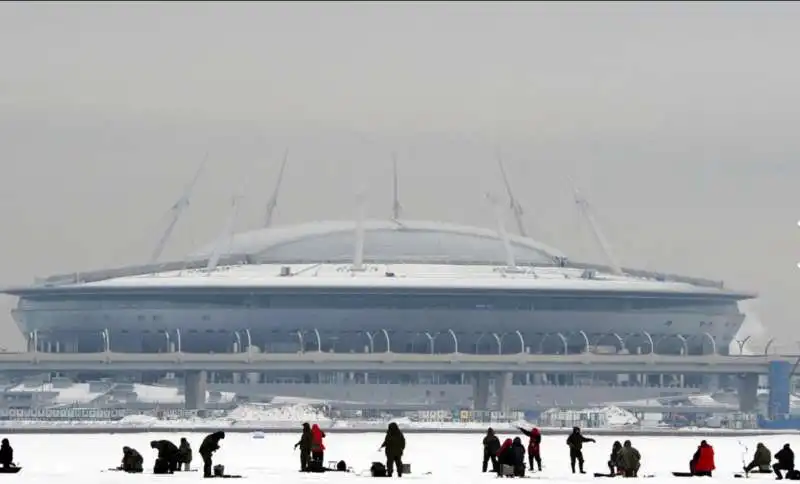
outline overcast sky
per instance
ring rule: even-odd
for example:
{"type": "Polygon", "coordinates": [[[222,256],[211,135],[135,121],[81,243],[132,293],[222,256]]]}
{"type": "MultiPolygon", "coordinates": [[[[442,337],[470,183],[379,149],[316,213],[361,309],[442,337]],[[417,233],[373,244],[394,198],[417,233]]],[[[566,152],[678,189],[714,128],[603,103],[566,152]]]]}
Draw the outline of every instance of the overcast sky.
{"type": "MultiPolygon", "coordinates": [[[[391,152],[398,153],[402,199],[407,218],[435,219],[494,227],[483,192],[503,193],[493,154],[499,146],[532,234],[577,259],[603,259],[571,202],[571,178],[593,203],[600,223],[622,264],[724,280],[728,286],[761,293],[756,310],[771,331],[800,340],[795,301],[800,289],[798,207],[800,80],[796,49],[800,42],[800,5],[793,2],[625,3],[295,3],[1,2],[0,7],[0,210],[3,284],[31,282],[35,276],[145,261],[165,225],[164,215],[207,151],[210,164],[166,254],[173,259],[218,236],[234,193],[244,196],[237,228],[258,227],[284,150],[290,149],[289,164],[275,221],[281,224],[354,216],[354,192],[366,185],[372,218],[391,214],[391,152]]],[[[9,316],[1,341],[17,337],[9,316]]]]}

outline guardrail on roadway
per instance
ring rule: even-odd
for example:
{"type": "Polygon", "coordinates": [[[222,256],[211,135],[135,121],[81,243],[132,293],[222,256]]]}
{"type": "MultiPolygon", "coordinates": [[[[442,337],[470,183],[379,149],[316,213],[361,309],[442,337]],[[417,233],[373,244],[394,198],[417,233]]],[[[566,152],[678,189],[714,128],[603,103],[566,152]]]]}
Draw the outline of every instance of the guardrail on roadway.
{"type": "Polygon", "coordinates": [[[546,355],[525,353],[505,355],[380,353],[340,353],[318,352],[290,353],[230,353],[226,354],[168,353],[153,354],[104,352],[100,353],[30,353],[0,353],[0,371],[228,371],[239,372],[280,371],[359,371],[512,372],[589,372],[644,373],[713,373],[720,374],[753,373],[765,374],[771,361],[782,360],[794,363],[798,356],[732,356],[710,355],[701,356],[643,355],[601,355],[590,353],[570,355],[546,355]]]}

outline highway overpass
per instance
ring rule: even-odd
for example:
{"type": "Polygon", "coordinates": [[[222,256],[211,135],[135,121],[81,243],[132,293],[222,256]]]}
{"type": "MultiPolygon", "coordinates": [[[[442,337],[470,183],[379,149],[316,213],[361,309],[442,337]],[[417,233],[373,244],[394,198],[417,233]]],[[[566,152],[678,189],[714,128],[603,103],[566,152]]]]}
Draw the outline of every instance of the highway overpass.
{"type": "Polygon", "coordinates": [[[731,356],[709,355],[702,356],[644,355],[602,355],[590,353],[571,355],[545,355],[524,353],[507,355],[378,353],[337,353],[315,352],[293,353],[228,353],[224,354],[172,353],[149,354],[104,352],[96,353],[30,353],[0,353],[0,372],[96,371],[103,372],[157,371],[170,372],[215,371],[225,372],[312,371],[368,372],[377,371],[414,372],[485,372],[493,373],[514,372],[551,373],[592,372],[655,374],[689,374],[693,373],[716,374],[767,374],[770,361],[784,361],[794,364],[798,355],[768,356],[731,356]]]}
{"type": "Polygon", "coordinates": [[[476,410],[488,410],[490,376],[495,376],[495,390],[499,402],[503,402],[506,385],[510,385],[510,375],[516,372],[543,373],[689,374],[732,375],[738,376],[740,407],[741,411],[754,411],[757,401],[758,375],[770,373],[770,364],[776,362],[784,368],[781,387],[786,386],[781,406],[788,408],[790,369],[798,359],[797,355],[742,356],[698,355],[630,355],[585,353],[572,355],[546,355],[525,353],[505,355],[380,353],[337,353],[315,352],[289,353],[245,353],[207,354],[177,352],[154,354],[105,352],[95,353],[0,353],[0,372],[134,372],[147,371],[184,373],[186,408],[197,409],[205,406],[206,371],[244,373],[284,371],[333,372],[441,372],[470,374],[473,384],[473,399],[476,410]]]}

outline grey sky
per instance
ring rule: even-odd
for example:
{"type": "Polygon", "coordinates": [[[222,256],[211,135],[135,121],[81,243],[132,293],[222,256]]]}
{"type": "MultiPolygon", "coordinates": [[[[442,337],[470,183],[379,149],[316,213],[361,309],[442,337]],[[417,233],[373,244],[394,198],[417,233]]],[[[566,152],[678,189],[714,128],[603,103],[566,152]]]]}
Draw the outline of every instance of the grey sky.
{"type": "Polygon", "coordinates": [[[800,69],[795,65],[800,5],[793,3],[418,3],[398,4],[234,3],[4,3],[0,4],[0,223],[4,226],[2,283],[29,282],[36,275],[144,261],[163,227],[164,215],[208,149],[210,165],[167,253],[173,258],[215,237],[223,223],[230,198],[236,191],[246,196],[237,227],[257,226],[284,149],[290,148],[290,163],[276,217],[279,224],[353,216],[354,191],[366,184],[374,218],[390,214],[390,152],[398,152],[405,216],[494,226],[482,192],[501,189],[493,158],[500,145],[531,232],[577,258],[601,259],[571,204],[569,179],[573,177],[598,211],[601,224],[624,264],[722,279],[729,285],[762,293],[756,308],[767,326],[800,339],[794,320],[798,281],[797,218],[798,138],[800,69]]]}

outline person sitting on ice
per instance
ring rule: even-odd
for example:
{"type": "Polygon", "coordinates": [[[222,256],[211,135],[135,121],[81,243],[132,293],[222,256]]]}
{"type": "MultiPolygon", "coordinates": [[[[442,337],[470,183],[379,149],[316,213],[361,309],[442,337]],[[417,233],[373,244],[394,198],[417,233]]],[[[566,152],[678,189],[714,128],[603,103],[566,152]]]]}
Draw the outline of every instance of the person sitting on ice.
{"type": "Polygon", "coordinates": [[[521,440],[520,437],[515,437],[512,444],[513,465],[515,477],[524,477],[526,468],[525,461],[526,453],[526,449],[521,440]]]}
{"type": "Polygon", "coordinates": [[[5,437],[0,445],[0,464],[3,468],[7,468],[14,467],[13,460],[13,448],[11,447],[8,439],[5,437]]]}
{"type": "Polygon", "coordinates": [[[621,450],[619,452],[619,460],[623,473],[624,477],[637,477],[640,466],[641,456],[640,452],[635,448],[632,445],[630,440],[626,440],[623,445],[621,450]]]}
{"type": "Polygon", "coordinates": [[[620,474],[622,474],[622,470],[620,458],[620,452],[622,449],[622,445],[619,441],[615,441],[612,446],[612,449],[609,458],[608,465],[609,471],[609,475],[614,476],[620,474]]]}
{"type": "Polygon", "coordinates": [[[129,473],[143,473],[143,458],[141,454],[133,448],[125,446],[123,449],[123,457],[119,470],[129,473]]]}
{"type": "Polygon", "coordinates": [[[695,476],[706,476],[711,477],[714,469],[715,471],[715,459],[713,447],[708,444],[706,440],[702,440],[690,463],[690,472],[695,476]]]}
{"type": "Polygon", "coordinates": [[[776,453],[774,457],[778,462],[772,466],[778,480],[784,479],[781,471],[787,471],[787,478],[790,473],[794,473],[795,465],[795,455],[787,442],[781,450],[776,453]]]}
{"type": "Polygon", "coordinates": [[[749,473],[754,469],[758,469],[758,472],[770,472],[772,457],[771,451],[762,443],[758,443],[752,460],[748,465],[744,467],[744,472],[749,473]]]}
{"type": "Polygon", "coordinates": [[[497,466],[496,470],[499,477],[504,477],[504,467],[509,467],[513,469],[514,466],[513,443],[512,439],[506,438],[497,453],[497,466]]]}

